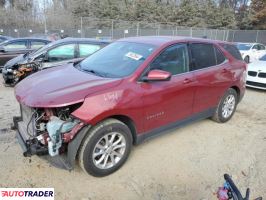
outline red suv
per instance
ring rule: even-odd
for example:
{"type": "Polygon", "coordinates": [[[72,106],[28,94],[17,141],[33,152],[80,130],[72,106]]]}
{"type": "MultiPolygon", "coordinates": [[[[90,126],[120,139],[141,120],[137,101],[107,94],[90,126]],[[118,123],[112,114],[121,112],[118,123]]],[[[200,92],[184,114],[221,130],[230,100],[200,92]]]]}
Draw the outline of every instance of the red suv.
{"type": "Polygon", "coordinates": [[[210,117],[214,120],[222,123],[228,121],[233,115],[237,105],[243,97],[245,89],[246,65],[239,52],[233,44],[213,40],[173,37],[137,37],[122,39],[117,41],[97,52],[79,63],[70,63],[64,66],[42,71],[32,75],[24,80],[16,86],[15,95],[20,104],[21,112],[21,117],[14,117],[14,124],[18,131],[17,135],[24,152],[24,156],[39,155],[48,155],[51,162],[59,164],[68,169],[73,169],[76,158],[84,170],[94,176],[105,176],[119,169],[125,162],[130,152],[132,144],[137,144],[166,130],[175,128],[193,121],[210,117]]]}

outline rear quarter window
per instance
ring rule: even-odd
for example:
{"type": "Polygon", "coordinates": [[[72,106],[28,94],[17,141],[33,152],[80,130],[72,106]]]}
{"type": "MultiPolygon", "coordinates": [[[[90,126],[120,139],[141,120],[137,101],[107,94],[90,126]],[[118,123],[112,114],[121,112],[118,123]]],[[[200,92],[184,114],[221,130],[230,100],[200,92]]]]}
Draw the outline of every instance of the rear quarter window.
{"type": "Polygon", "coordinates": [[[232,55],[235,59],[239,60],[243,60],[241,55],[239,51],[235,45],[227,44],[220,44],[226,51],[232,55]]]}

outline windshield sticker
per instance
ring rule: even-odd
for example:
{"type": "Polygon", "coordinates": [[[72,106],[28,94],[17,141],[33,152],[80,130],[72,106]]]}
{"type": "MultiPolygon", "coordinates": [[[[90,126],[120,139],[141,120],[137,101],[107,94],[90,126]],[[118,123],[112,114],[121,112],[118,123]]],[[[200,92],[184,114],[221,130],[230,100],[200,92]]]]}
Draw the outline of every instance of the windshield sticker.
{"type": "Polygon", "coordinates": [[[124,56],[126,56],[132,59],[136,60],[140,60],[143,56],[139,54],[133,52],[129,52],[124,56]]]}

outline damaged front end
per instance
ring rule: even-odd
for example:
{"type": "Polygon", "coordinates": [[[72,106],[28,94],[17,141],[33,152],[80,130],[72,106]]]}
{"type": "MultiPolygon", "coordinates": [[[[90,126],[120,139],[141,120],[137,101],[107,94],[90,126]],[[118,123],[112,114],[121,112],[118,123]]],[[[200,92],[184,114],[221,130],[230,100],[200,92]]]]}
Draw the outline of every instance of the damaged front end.
{"type": "Polygon", "coordinates": [[[36,62],[30,62],[32,63],[18,64],[17,64],[11,68],[7,68],[3,70],[3,77],[7,85],[8,84],[14,85],[26,77],[38,71],[40,67],[40,63],[36,62]]]}
{"type": "Polygon", "coordinates": [[[69,170],[73,168],[78,148],[84,136],[86,131],[80,134],[78,134],[81,130],[90,127],[85,124],[79,120],[71,116],[71,113],[78,108],[80,104],[59,108],[31,108],[21,104],[20,107],[21,113],[21,117],[14,117],[14,128],[17,129],[17,137],[20,144],[23,150],[23,156],[28,157],[35,155],[41,156],[44,155],[48,155],[51,162],[56,161],[55,165],[59,165],[59,160],[61,163],[61,167],[69,170]]]}

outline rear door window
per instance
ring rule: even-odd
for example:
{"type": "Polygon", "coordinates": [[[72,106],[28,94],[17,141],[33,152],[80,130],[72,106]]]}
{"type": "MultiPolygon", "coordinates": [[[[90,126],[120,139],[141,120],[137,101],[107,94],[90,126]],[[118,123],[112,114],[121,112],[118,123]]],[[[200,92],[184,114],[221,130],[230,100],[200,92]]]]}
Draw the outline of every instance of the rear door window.
{"type": "Polygon", "coordinates": [[[187,44],[177,44],[168,48],[161,53],[150,65],[150,70],[157,69],[169,72],[173,75],[178,74],[180,74],[188,71],[189,69],[189,58],[188,53],[187,44]]]}
{"type": "Polygon", "coordinates": [[[86,57],[92,54],[97,51],[101,48],[100,45],[88,44],[79,44],[79,57],[86,57]]]}
{"type": "Polygon", "coordinates": [[[6,45],[5,44],[5,49],[9,51],[16,50],[26,50],[27,48],[27,41],[16,41],[9,43],[6,45]]]}
{"type": "Polygon", "coordinates": [[[31,49],[34,49],[35,50],[40,48],[46,45],[46,43],[42,41],[31,41],[31,49]]]}
{"type": "Polygon", "coordinates": [[[48,58],[49,62],[53,62],[65,60],[71,59],[75,58],[75,44],[68,44],[64,45],[56,47],[55,48],[48,51],[48,58]]]}
{"type": "Polygon", "coordinates": [[[192,59],[194,66],[194,70],[198,70],[217,65],[216,64],[216,57],[215,50],[212,44],[193,43],[190,46],[191,49],[192,59]]]}

